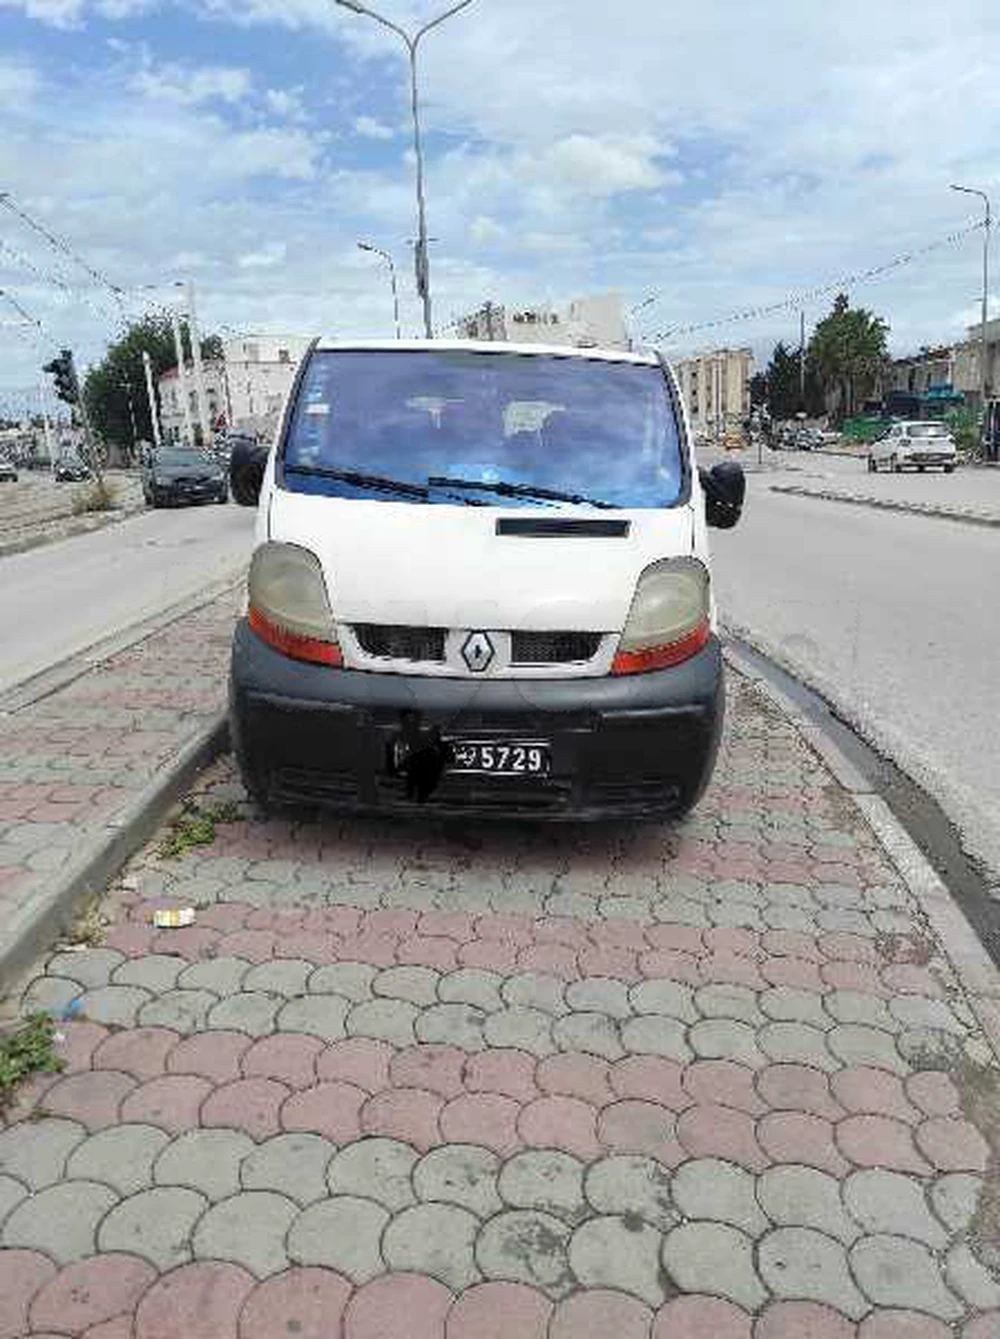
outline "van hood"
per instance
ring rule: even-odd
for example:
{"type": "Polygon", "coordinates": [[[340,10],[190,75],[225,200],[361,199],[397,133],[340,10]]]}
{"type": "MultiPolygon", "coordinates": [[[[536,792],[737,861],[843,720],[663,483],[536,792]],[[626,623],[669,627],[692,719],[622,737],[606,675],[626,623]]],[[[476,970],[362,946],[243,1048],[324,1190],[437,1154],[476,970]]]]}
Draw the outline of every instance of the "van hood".
{"type": "Polygon", "coordinates": [[[694,531],[692,507],[603,511],[577,506],[531,507],[424,505],[398,502],[320,497],[273,488],[269,497],[267,533],[271,540],[297,544],[312,551],[320,560],[334,617],[338,623],[377,623],[428,627],[613,632],[623,629],[641,572],[654,561],[693,553],[694,531]],[[582,520],[603,528],[627,526],[627,536],[605,533],[523,534],[524,529],[582,520]],[[497,533],[507,522],[518,533],[497,533]]]}

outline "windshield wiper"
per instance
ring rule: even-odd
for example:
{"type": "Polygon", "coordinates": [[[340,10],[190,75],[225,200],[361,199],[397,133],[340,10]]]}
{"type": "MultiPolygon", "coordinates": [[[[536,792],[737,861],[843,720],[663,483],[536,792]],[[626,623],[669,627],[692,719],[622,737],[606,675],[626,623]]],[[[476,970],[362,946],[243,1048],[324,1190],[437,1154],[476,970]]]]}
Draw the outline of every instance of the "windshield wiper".
{"type": "Polygon", "coordinates": [[[368,488],[378,491],[394,492],[427,500],[429,490],[427,486],[389,477],[351,470],[316,466],[290,465],[285,463],[285,472],[311,477],[323,478],[347,483],[363,488],[368,488]]]}
{"type": "Polygon", "coordinates": [[[573,504],[585,504],[604,509],[616,509],[615,504],[604,500],[595,499],[585,495],[547,488],[530,484],[506,481],[489,482],[442,476],[431,476],[427,481],[427,487],[490,492],[502,496],[555,501],[573,504]]]}

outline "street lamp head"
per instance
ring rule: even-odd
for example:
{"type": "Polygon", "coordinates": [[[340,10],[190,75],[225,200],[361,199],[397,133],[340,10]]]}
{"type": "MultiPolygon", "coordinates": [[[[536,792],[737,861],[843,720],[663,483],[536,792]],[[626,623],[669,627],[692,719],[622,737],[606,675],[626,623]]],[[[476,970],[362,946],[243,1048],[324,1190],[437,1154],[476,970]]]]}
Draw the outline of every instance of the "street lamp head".
{"type": "Polygon", "coordinates": [[[367,252],[373,252],[375,249],[373,245],[359,240],[357,243],[358,248],[367,252]]]}
{"type": "Polygon", "coordinates": [[[348,9],[356,13],[365,13],[363,6],[356,0],[335,0],[335,2],[348,9]]]}

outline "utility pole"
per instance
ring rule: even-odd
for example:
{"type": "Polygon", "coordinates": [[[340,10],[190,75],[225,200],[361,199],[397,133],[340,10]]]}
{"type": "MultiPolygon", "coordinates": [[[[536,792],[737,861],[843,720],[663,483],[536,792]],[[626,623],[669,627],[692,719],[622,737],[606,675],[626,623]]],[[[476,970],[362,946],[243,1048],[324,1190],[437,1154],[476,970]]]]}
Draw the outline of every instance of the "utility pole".
{"type": "Polygon", "coordinates": [[[152,375],[152,369],[150,357],[147,351],[143,351],[142,355],[153,436],[155,448],[159,449],[161,442],[160,429],[156,398],[152,375]]]}
{"type": "Polygon", "coordinates": [[[804,309],[800,309],[800,335],[799,368],[800,410],[804,415],[806,411],[805,384],[805,316],[804,309]]]}
{"type": "Polygon", "coordinates": [[[981,336],[980,381],[981,404],[984,418],[986,414],[990,390],[988,362],[988,316],[990,231],[992,225],[991,202],[987,193],[976,188],[952,184],[951,189],[962,193],[976,195],[984,202],[983,281],[981,304],[981,336]]]}
{"type": "Polygon", "coordinates": [[[189,280],[185,287],[187,302],[187,311],[194,372],[199,423],[201,432],[203,449],[208,450],[212,444],[211,430],[208,412],[208,403],[204,379],[200,334],[196,314],[194,284],[189,280]]]}
{"type": "Polygon", "coordinates": [[[179,393],[181,398],[188,445],[194,446],[194,436],[189,399],[188,395],[185,362],[179,318],[178,313],[175,307],[171,307],[171,318],[178,368],[179,393]]]}
{"type": "Polygon", "coordinates": [[[45,444],[51,470],[54,475],[55,463],[51,427],[45,401],[44,387],[40,384],[38,390],[40,409],[42,417],[45,444]]]}

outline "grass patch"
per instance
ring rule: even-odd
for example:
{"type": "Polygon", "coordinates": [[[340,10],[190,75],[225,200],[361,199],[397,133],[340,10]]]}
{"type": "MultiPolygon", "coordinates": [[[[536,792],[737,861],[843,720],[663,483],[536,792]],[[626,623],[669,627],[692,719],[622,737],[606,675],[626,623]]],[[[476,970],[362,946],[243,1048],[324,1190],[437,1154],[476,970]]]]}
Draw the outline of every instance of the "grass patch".
{"type": "Polygon", "coordinates": [[[117,505],[118,493],[117,487],[101,477],[82,489],[73,498],[72,506],[73,514],[78,516],[93,513],[103,512],[114,509],[117,505]]]}
{"type": "Polygon", "coordinates": [[[236,822],[241,818],[238,806],[233,801],[201,807],[196,802],[189,800],[184,803],[180,814],[170,823],[170,829],[158,848],[160,858],[171,859],[179,858],[191,850],[212,845],[215,841],[217,824],[236,822]]]}
{"type": "Polygon", "coordinates": [[[13,1032],[0,1038],[0,1110],[4,1109],[14,1097],[17,1085],[35,1073],[59,1073],[65,1066],[65,1061],[55,1053],[55,1022],[48,1014],[35,1013],[13,1032]]]}

